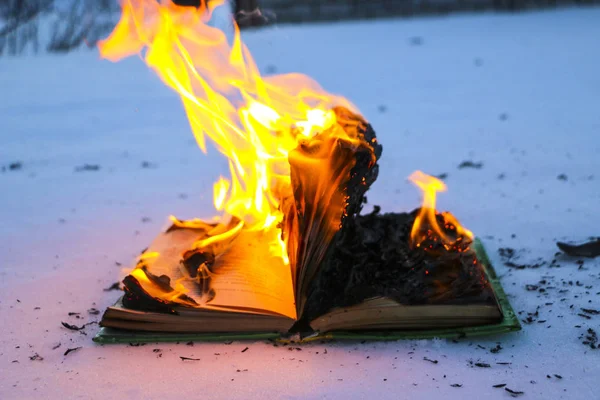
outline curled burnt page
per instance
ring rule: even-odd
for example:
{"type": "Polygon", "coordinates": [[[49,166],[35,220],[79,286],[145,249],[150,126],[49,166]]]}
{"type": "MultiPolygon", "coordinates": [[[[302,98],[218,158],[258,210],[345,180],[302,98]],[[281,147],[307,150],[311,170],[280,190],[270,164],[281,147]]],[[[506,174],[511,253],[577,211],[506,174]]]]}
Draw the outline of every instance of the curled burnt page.
{"type": "Polygon", "coordinates": [[[334,238],[354,223],[354,218],[360,211],[365,200],[364,195],[372,183],[376,180],[378,173],[377,161],[382,151],[382,146],[378,144],[375,133],[370,125],[360,117],[341,107],[336,107],[334,111],[337,119],[337,124],[311,138],[300,142],[299,146],[289,154],[293,198],[284,200],[282,206],[285,217],[283,223],[283,234],[288,246],[288,253],[295,272],[295,289],[298,314],[302,312],[308,291],[334,238]]]}

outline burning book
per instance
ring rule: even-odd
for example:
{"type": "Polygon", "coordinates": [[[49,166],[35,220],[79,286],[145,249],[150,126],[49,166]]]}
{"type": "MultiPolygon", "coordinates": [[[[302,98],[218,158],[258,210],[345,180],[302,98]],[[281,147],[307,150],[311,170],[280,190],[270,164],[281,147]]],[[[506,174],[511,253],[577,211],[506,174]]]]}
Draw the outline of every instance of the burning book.
{"type": "Polygon", "coordinates": [[[96,341],[143,341],[286,336],[294,333],[314,337],[421,337],[492,333],[519,329],[519,325],[480,243],[449,213],[438,213],[435,208],[436,193],[446,189],[442,181],[417,171],[410,178],[425,194],[422,206],[410,213],[382,213],[377,206],[370,214],[361,214],[366,192],[377,177],[382,148],[371,125],[347,99],[329,94],[307,76],[296,74],[261,77],[236,27],[231,45],[225,33],[207,23],[218,1],[194,9],[152,0],[124,0],[122,17],[111,36],[99,45],[102,56],[114,61],[144,51],[147,64],[181,97],[193,132],[201,149],[206,152],[207,138],[229,160],[230,179],[221,178],[214,184],[214,205],[221,215],[212,221],[171,219],[171,223],[139,257],[134,268],[124,280],[124,296],[104,313],[96,341]]]}

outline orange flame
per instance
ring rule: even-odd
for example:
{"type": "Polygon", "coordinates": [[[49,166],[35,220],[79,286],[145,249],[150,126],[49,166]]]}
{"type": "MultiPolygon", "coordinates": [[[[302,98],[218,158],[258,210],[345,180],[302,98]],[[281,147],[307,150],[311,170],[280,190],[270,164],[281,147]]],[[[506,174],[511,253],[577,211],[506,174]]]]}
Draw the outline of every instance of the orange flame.
{"type": "MultiPolygon", "coordinates": [[[[327,94],[311,78],[298,74],[273,76],[263,79],[246,46],[242,43],[238,27],[234,23],[234,36],[231,45],[225,33],[209,24],[213,10],[223,4],[224,0],[202,2],[199,8],[175,6],[171,1],[139,0],[123,0],[121,19],[110,36],[99,44],[101,56],[112,61],[117,61],[127,56],[145,52],[145,61],[165,83],[180,95],[191,127],[200,148],[206,153],[206,137],[210,139],[218,150],[228,158],[231,179],[221,177],[214,185],[214,204],[216,209],[222,212],[222,221],[233,218],[240,221],[233,229],[196,243],[195,248],[203,247],[236,235],[241,230],[281,230],[277,225],[283,217],[279,202],[291,194],[289,152],[297,147],[300,140],[308,138],[336,124],[336,116],[331,110],[334,105],[340,105],[356,112],[356,108],[343,98],[327,94]]],[[[288,264],[286,246],[279,233],[269,247],[288,264]]],[[[338,129],[336,134],[343,135],[343,129],[338,129]]]]}
{"type": "MultiPolygon", "coordinates": [[[[420,171],[416,171],[409,176],[409,180],[422,190],[423,194],[423,200],[421,208],[414,222],[410,236],[412,245],[418,247],[428,236],[428,231],[432,231],[442,242],[448,250],[458,239],[454,239],[447,235],[444,229],[438,224],[438,220],[436,216],[436,200],[437,192],[445,192],[447,189],[446,185],[440,180],[432,176],[426,174],[420,171]]],[[[465,236],[470,239],[474,238],[472,232],[463,227],[453,215],[445,211],[442,215],[445,222],[445,227],[454,226],[459,237],[465,236]]]]}

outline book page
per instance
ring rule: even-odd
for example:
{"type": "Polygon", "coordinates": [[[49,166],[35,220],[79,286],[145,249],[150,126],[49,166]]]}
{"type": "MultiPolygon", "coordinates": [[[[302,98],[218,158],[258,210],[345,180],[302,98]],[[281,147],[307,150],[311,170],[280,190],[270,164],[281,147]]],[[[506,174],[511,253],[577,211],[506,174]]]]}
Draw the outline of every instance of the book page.
{"type": "Polygon", "coordinates": [[[294,298],[291,269],[289,265],[285,265],[281,258],[270,254],[268,244],[277,232],[242,232],[235,240],[231,247],[216,259],[212,269],[213,273],[210,280],[210,288],[214,290],[215,296],[209,303],[214,306],[250,308],[260,309],[275,312],[296,320],[296,310],[294,298]]]}
{"type": "Polygon", "coordinates": [[[285,265],[281,258],[270,254],[269,244],[278,232],[274,230],[267,232],[258,232],[242,231],[232,242],[228,249],[221,254],[217,255],[208,275],[207,286],[198,285],[198,280],[187,277],[184,269],[181,264],[182,254],[191,248],[194,241],[206,235],[202,230],[182,229],[175,229],[162,234],[153,241],[146,253],[157,255],[145,261],[148,271],[157,276],[166,275],[171,279],[171,283],[176,282],[186,288],[186,294],[207,309],[222,308],[229,310],[235,309],[243,312],[254,313],[262,311],[279,314],[296,320],[296,311],[291,271],[290,265],[285,265]],[[214,294],[207,302],[207,288],[214,294]]]}
{"type": "Polygon", "coordinates": [[[408,306],[400,304],[393,299],[385,298],[373,298],[353,306],[336,308],[310,322],[311,327],[316,330],[322,332],[337,330],[402,329],[437,329],[445,327],[460,327],[482,325],[497,322],[503,317],[501,311],[495,304],[489,305],[476,304],[470,305],[418,305],[408,306]]]}

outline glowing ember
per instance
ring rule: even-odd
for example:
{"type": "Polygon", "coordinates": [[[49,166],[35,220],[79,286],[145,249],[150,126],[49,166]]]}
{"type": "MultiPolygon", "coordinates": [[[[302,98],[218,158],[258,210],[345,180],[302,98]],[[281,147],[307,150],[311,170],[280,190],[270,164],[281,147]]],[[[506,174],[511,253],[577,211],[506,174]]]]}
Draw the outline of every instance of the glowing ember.
{"type": "Polygon", "coordinates": [[[473,238],[472,232],[462,227],[453,215],[447,212],[441,213],[442,220],[444,221],[444,227],[440,226],[436,212],[436,200],[437,192],[443,192],[447,190],[446,185],[440,180],[432,176],[425,174],[420,171],[416,171],[410,175],[409,180],[421,189],[423,193],[423,200],[422,205],[413,225],[410,236],[412,245],[418,247],[427,239],[439,239],[448,250],[459,240],[463,237],[473,238]],[[450,237],[446,232],[448,229],[456,231],[456,238],[450,237]]]}

